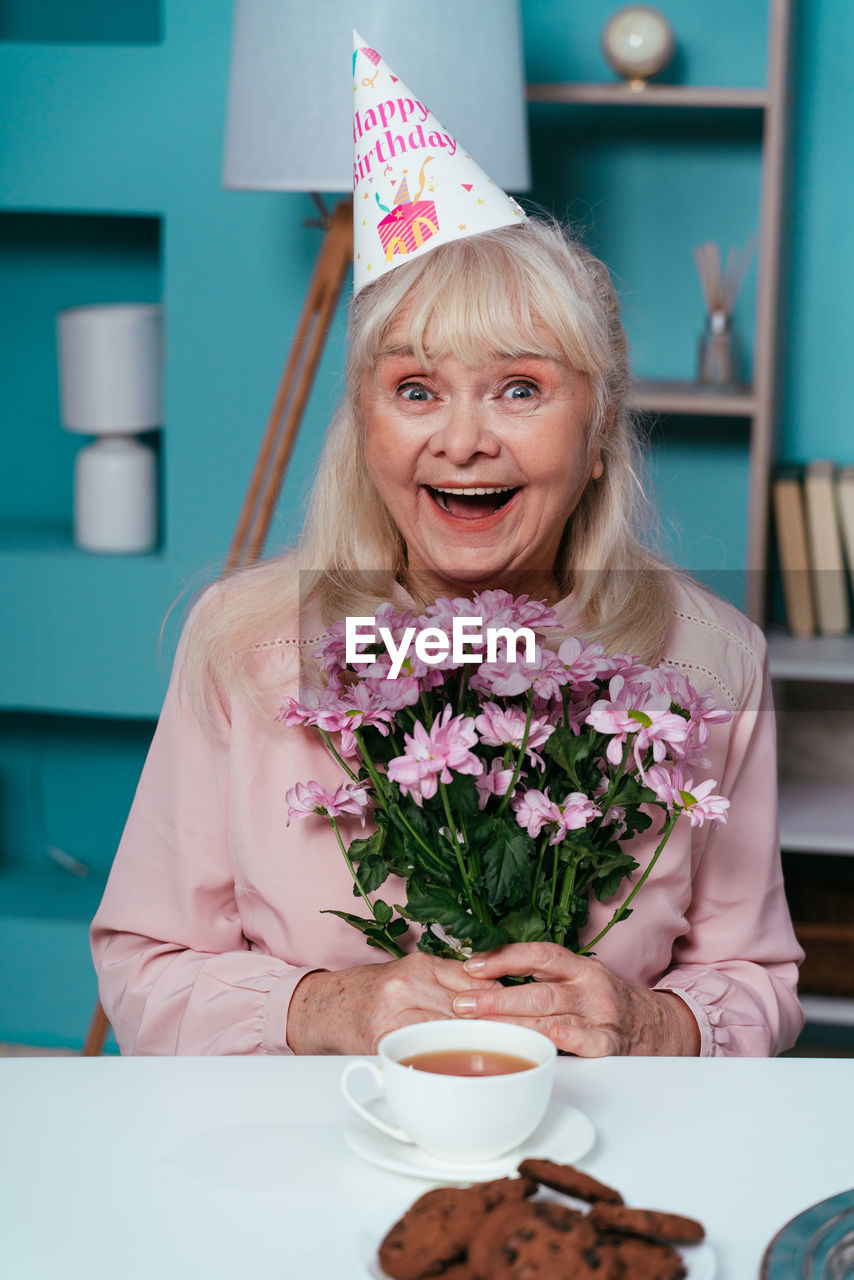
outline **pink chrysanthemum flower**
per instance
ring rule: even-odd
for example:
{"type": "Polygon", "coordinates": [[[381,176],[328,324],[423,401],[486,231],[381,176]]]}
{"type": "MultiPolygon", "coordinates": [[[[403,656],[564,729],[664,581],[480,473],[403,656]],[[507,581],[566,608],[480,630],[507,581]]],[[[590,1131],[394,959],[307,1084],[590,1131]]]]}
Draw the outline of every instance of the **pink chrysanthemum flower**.
{"type": "Polygon", "coordinates": [[[710,779],[696,784],[692,776],[684,774],[679,765],[673,765],[669,769],[659,765],[652,765],[646,775],[646,782],[655,792],[659,800],[671,809],[684,810],[688,815],[692,827],[697,827],[710,820],[716,824],[725,823],[730,802],[724,796],[714,793],[716,782],[710,779]]]}
{"type": "Polygon", "coordinates": [[[415,723],[413,733],[404,735],[406,753],[392,759],[388,765],[388,776],[399,784],[402,794],[411,796],[417,805],[436,794],[439,782],[446,784],[452,781],[452,771],[479,776],[483,771],[483,763],[470,749],[478,741],[472,717],[452,716],[452,707],[447,704],[428,732],[420,720],[415,723]]]}
{"type": "Polygon", "coordinates": [[[379,700],[372,689],[361,682],[348,687],[338,700],[337,711],[340,722],[336,727],[340,729],[342,754],[349,756],[355,754],[358,748],[355,736],[355,730],[367,726],[376,727],[383,736],[388,736],[389,725],[393,723],[394,715],[393,711],[379,700]]]}
{"type": "Polygon", "coordinates": [[[502,589],[489,589],[475,594],[474,601],[476,607],[474,613],[484,617],[484,626],[509,626],[515,628],[526,626],[533,629],[555,627],[560,623],[554,610],[543,601],[533,600],[526,594],[514,598],[507,592],[502,589]]]}
{"type": "Polygon", "coordinates": [[[368,677],[371,690],[378,703],[392,713],[396,712],[407,706],[414,706],[418,701],[421,693],[422,685],[415,676],[401,674],[395,679],[388,678],[386,674],[378,678],[368,677]]]}
{"type": "Polygon", "coordinates": [[[596,681],[607,679],[616,672],[615,664],[607,656],[603,645],[599,643],[587,644],[578,637],[571,637],[564,641],[558,649],[558,657],[567,669],[573,689],[593,689],[596,681]]]}
{"type": "Polygon", "coordinates": [[[627,738],[632,734],[635,759],[639,771],[643,777],[642,762],[643,754],[651,747],[656,763],[664,760],[668,746],[681,753],[687,745],[691,734],[690,722],[670,711],[670,694],[665,692],[650,697],[646,689],[626,681],[622,675],[616,675],[609,683],[609,698],[596,701],[590,709],[585,722],[598,731],[611,735],[606,751],[608,761],[615,765],[620,763],[627,738]]]}
{"type": "Polygon", "coordinates": [[[342,781],[332,793],[316,782],[298,783],[288,791],[285,798],[288,805],[288,824],[292,818],[313,815],[332,817],[348,814],[358,817],[363,828],[365,824],[365,817],[369,802],[368,792],[363,785],[349,781],[342,781]]]}
{"type": "Polygon", "coordinates": [[[564,839],[568,831],[582,829],[595,817],[601,816],[601,812],[591,800],[581,792],[568,793],[560,803],[551,800],[547,788],[543,791],[532,789],[510,802],[518,821],[532,837],[536,838],[545,826],[554,826],[548,844],[555,844],[564,839]]]}
{"type": "Polygon", "coordinates": [[[532,838],[537,838],[544,826],[555,823],[559,820],[560,814],[557,804],[549,798],[548,789],[544,791],[532,788],[511,800],[511,807],[516,815],[517,821],[532,838]]]}
{"type": "Polygon", "coordinates": [[[482,663],[471,678],[471,686],[475,691],[503,697],[520,695],[532,688],[543,701],[559,696],[560,688],[568,682],[569,676],[565,666],[559,659],[556,653],[537,644],[535,659],[528,663],[524,657],[524,646],[520,646],[517,661],[511,662],[505,657],[493,663],[482,663]]]}
{"type": "Polygon", "coordinates": [[[491,796],[502,796],[506,794],[513,779],[514,769],[503,768],[501,759],[494,759],[491,764],[489,770],[477,777],[475,783],[478,794],[478,805],[481,810],[485,807],[491,796]]]}
{"type": "MultiPolygon", "coordinates": [[[[489,702],[482,705],[481,714],[474,720],[481,742],[491,746],[510,745],[519,748],[522,743],[526,721],[526,713],[518,707],[503,708],[496,702],[489,702]]],[[[535,750],[544,744],[556,728],[544,717],[531,719],[525,753],[539,768],[543,768],[543,760],[535,750]]]]}
{"type": "Polygon", "coordinates": [[[729,709],[716,705],[714,692],[698,693],[683,672],[674,667],[662,667],[656,673],[669,693],[673,702],[685,709],[696,728],[696,738],[698,747],[704,747],[710,738],[710,725],[727,723],[732,717],[732,713],[729,709]]]}

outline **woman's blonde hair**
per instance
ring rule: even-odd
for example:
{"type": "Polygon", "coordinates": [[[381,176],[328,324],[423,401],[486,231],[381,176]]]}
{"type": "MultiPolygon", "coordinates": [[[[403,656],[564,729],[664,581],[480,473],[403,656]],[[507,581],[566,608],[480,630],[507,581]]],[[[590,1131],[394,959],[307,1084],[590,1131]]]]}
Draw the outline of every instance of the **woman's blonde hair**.
{"type": "Polygon", "coordinates": [[[418,598],[417,584],[407,582],[406,548],[366,466],[360,392],[364,375],[374,366],[392,324],[405,311],[412,348],[427,365],[449,353],[471,367],[487,353],[533,353],[562,358],[588,377],[592,404],[586,446],[600,451],[604,469],[601,479],[589,482],[565,529],[554,571],[563,594],[573,590],[574,614],[585,637],[655,662],[671,619],[666,564],[643,542],[651,521],[636,433],[625,402],[629,381],[626,342],[613,283],[604,265],[549,219],[535,219],[444,244],[382,276],[357,294],[351,304],[346,389],[327,434],[297,548],[224,580],[216,595],[216,607],[200,611],[191,637],[185,669],[194,703],[200,710],[222,688],[260,705],[264,697],[255,677],[254,651],[278,637],[298,637],[301,623],[315,631],[346,615],[371,615],[402,581],[418,598]]]}

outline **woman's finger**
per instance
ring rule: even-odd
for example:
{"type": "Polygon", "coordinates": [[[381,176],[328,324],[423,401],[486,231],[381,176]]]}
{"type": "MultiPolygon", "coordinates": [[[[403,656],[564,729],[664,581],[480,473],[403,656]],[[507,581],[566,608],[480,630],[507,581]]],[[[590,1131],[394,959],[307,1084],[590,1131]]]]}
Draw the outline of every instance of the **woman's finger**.
{"type": "Polygon", "coordinates": [[[453,999],[453,1011],[458,1017],[509,1018],[514,1019],[551,1018],[580,1012],[581,998],[582,993],[570,984],[541,981],[508,987],[498,985],[485,989],[469,989],[453,999]]]}
{"type": "Polygon", "coordinates": [[[522,1026],[538,1031],[552,1041],[560,1052],[581,1057],[597,1057],[608,1056],[621,1052],[618,1042],[609,1031],[601,1027],[587,1025],[569,1016],[561,1018],[538,1017],[527,1019],[505,1016],[497,1016],[489,1020],[522,1026]]]}
{"type": "Polygon", "coordinates": [[[473,977],[495,979],[505,976],[531,976],[542,981],[553,980],[572,981],[584,975],[593,961],[591,957],[579,956],[554,943],[536,942],[532,943],[511,943],[493,951],[472,956],[464,965],[465,971],[473,977]]]}

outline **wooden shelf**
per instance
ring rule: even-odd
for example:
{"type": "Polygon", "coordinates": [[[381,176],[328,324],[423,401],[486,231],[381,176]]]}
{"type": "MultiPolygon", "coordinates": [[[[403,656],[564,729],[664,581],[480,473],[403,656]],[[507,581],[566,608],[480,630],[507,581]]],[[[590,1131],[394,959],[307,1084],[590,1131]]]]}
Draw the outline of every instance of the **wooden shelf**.
{"type": "Polygon", "coordinates": [[[797,852],[854,855],[854,803],[851,786],[843,782],[800,782],[783,780],[780,785],[779,810],[781,844],[784,851],[797,852]]]}
{"type": "Polygon", "coordinates": [[[854,999],[803,994],[800,999],[806,1015],[807,1022],[813,1024],[843,1026],[854,1027],[854,999]]]}
{"type": "Polygon", "coordinates": [[[854,634],[839,636],[796,637],[784,631],[770,631],[768,635],[770,670],[773,679],[850,683],[854,682],[854,634]]]}
{"type": "Polygon", "coordinates": [[[704,386],[692,381],[664,380],[636,380],[632,385],[629,400],[630,407],[638,412],[699,416],[731,417],[750,418],[756,412],[756,401],[750,386],[741,386],[731,392],[704,386]]]}
{"type": "Polygon", "coordinates": [[[763,109],[768,105],[768,94],[765,88],[706,87],[685,85],[647,84],[637,91],[624,82],[602,83],[530,83],[527,87],[527,99],[532,102],[563,103],[616,106],[646,106],[696,108],[763,109]]]}

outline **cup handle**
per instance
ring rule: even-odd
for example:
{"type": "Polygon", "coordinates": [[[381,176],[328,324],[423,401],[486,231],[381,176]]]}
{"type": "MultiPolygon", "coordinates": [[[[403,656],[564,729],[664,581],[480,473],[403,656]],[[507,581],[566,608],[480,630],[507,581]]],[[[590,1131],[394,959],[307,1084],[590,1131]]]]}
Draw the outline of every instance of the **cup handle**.
{"type": "Polygon", "coordinates": [[[369,1072],[380,1091],[384,1088],[382,1069],[373,1061],[366,1059],[358,1059],[345,1067],[340,1079],[340,1088],[348,1104],[369,1124],[395,1140],[411,1145],[413,1141],[400,1127],[389,1124],[371,1112],[353,1096],[349,1089],[348,1080],[352,1073],[363,1069],[369,1072]]]}

